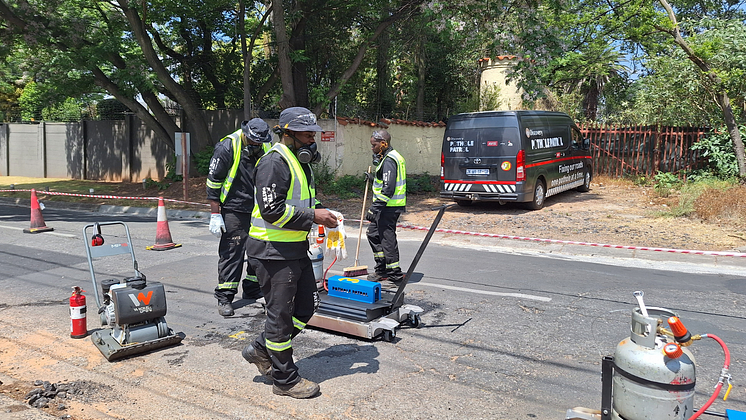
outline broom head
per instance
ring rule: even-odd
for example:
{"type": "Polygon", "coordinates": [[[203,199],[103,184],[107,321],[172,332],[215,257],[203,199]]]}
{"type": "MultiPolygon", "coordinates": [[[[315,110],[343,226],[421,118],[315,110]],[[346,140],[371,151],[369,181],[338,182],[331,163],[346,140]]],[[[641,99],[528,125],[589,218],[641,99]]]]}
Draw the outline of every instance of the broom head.
{"type": "Polygon", "coordinates": [[[354,267],[349,267],[344,269],[343,276],[346,277],[355,277],[365,275],[369,274],[368,273],[368,267],[366,266],[352,266],[354,267]]]}

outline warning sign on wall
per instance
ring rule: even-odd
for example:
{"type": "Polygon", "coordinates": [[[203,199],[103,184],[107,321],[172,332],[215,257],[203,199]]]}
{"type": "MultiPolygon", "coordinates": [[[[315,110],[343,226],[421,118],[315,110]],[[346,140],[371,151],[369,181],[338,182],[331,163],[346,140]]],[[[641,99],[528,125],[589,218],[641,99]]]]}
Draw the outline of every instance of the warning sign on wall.
{"type": "Polygon", "coordinates": [[[321,132],[321,141],[335,141],[335,133],[336,132],[332,131],[321,132]]]}

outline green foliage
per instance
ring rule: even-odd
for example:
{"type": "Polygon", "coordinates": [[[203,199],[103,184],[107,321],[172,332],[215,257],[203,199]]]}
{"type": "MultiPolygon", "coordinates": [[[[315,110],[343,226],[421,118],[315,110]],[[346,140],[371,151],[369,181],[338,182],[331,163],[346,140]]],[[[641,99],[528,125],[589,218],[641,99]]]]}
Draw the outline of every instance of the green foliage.
{"type": "Polygon", "coordinates": [[[314,175],[315,188],[325,193],[329,190],[333,189],[336,175],[335,176],[337,168],[332,168],[329,163],[329,157],[322,155],[322,159],[320,162],[310,165],[314,175]]]}
{"type": "Polygon", "coordinates": [[[209,167],[214,151],[214,146],[208,144],[203,150],[194,154],[193,156],[198,174],[205,176],[209,174],[209,167]]]}
{"type": "MultiPolygon", "coordinates": [[[[708,162],[708,172],[721,179],[726,179],[738,176],[738,167],[735,153],[731,139],[725,127],[721,127],[719,130],[712,132],[707,136],[698,142],[692,145],[691,150],[701,151],[701,156],[707,158],[708,162]]],[[[746,126],[741,125],[739,129],[742,139],[746,137],[746,126]]],[[[697,174],[701,177],[703,174],[697,174]]]]}
{"type": "Polygon", "coordinates": [[[45,121],[50,121],[71,122],[80,121],[84,107],[74,98],[67,98],[63,103],[45,107],[42,111],[42,116],[45,121]]]}
{"type": "Polygon", "coordinates": [[[343,177],[338,178],[328,185],[324,192],[327,194],[331,194],[335,195],[341,199],[346,199],[358,197],[362,197],[365,190],[365,181],[364,177],[348,175],[341,176],[343,177]]]}
{"type": "Polygon", "coordinates": [[[419,174],[415,175],[411,174],[407,174],[407,193],[417,194],[430,193],[438,190],[439,177],[430,175],[426,172],[423,174],[419,174]]]}
{"type": "Polygon", "coordinates": [[[504,102],[501,98],[501,90],[499,85],[495,84],[491,86],[485,86],[481,88],[480,94],[480,98],[479,110],[484,111],[504,109],[504,102]]]}
{"type": "Polygon", "coordinates": [[[21,116],[22,120],[26,121],[41,120],[41,114],[44,107],[44,102],[42,96],[43,92],[35,82],[30,82],[25,85],[22,93],[18,99],[18,103],[21,110],[21,116]]]}
{"type": "Polygon", "coordinates": [[[165,163],[166,174],[163,178],[170,181],[182,181],[183,177],[182,175],[176,175],[176,168],[177,158],[174,154],[171,159],[165,163]]]}
{"type": "Polygon", "coordinates": [[[632,181],[634,185],[639,186],[646,186],[650,184],[650,180],[647,176],[638,174],[634,174],[636,175],[632,176],[632,181]]]}
{"type": "Polygon", "coordinates": [[[152,178],[146,178],[145,183],[145,185],[146,189],[151,188],[157,188],[159,191],[168,189],[172,183],[168,182],[162,181],[161,182],[153,180],[152,178]]]}
{"type": "Polygon", "coordinates": [[[99,101],[96,105],[96,112],[99,119],[104,120],[123,120],[125,116],[125,113],[129,111],[127,107],[119,101],[115,99],[104,99],[99,101]]]}
{"type": "Polygon", "coordinates": [[[654,189],[658,195],[662,197],[667,197],[671,195],[672,190],[680,188],[682,183],[680,179],[674,174],[669,172],[659,172],[654,176],[654,189]]]}

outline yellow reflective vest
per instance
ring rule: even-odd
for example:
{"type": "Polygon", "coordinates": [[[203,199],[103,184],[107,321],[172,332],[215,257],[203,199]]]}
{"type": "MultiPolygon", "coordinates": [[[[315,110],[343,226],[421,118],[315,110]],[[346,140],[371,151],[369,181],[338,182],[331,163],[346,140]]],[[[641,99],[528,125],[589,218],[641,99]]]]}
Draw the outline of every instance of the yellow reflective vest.
{"type": "Polygon", "coordinates": [[[285,210],[282,216],[275,222],[269,223],[263,219],[257,203],[258,199],[255,193],[255,204],[252,212],[251,225],[249,236],[255,239],[272,242],[302,242],[307,240],[308,231],[283,228],[285,224],[293,217],[297,208],[314,208],[316,203],[314,183],[308,180],[300,163],[293,152],[285,144],[277,143],[266,153],[279,153],[290,169],[290,184],[285,201],[285,210]]]}
{"type": "Polygon", "coordinates": [[[399,207],[406,206],[406,167],[405,160],[402,155],[392,148],[381,161],[376,168],[376,174],[382,167],[386,158],[391,158],[397,163],[397,174],[394,194],[390,198],[382,194],[383,181],[376,178],[373,183],[372,189],[375,199],[386,202],[386,207],[399,207]]]}
{"type": "MultiPolygon", "coordinates": [[[[238,130],[226,136],[219,141],[221,142],[227,139],[231,139],[232,145],[233,160],[232,165],[227,177],[224,180],[222,184],[218,184],[208,179],[207,182],[207,187],[215,189],[220,188],[221,192],[220,197],[220,202],[223,204],[231,188],[239,167],[242,147],[241,140],[242,129],[238,129],[238,130]]],[[[271,147],[270,143],[262,143],[263,152],[265,153],[269,151],[271,147]]]]}

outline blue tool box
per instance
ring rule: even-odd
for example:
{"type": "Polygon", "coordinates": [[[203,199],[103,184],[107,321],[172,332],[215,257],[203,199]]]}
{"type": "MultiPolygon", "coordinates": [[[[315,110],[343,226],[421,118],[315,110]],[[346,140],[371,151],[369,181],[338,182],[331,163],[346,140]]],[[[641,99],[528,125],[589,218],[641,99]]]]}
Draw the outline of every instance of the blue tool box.
{"type": "Polygon", "coordinates": [[[375,303],[381,298],[381,287],[380,283],[354,278],[338,276],[333,276],[328,279],[328,295],[335,297],[362,302],[367,303],[375,303]]]}

